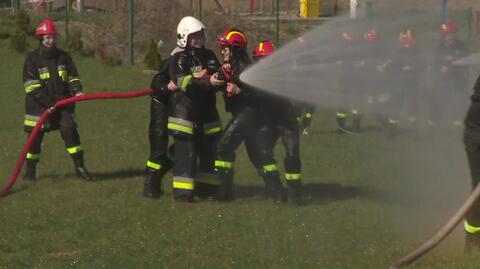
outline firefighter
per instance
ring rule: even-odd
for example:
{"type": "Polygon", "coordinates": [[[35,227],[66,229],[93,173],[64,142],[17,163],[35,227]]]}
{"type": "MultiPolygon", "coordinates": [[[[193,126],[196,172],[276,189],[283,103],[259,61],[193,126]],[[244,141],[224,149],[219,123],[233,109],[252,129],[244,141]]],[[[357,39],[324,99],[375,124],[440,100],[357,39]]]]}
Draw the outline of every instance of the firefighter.
{"type": "Polygon", "coordinates": [[[357,43],[354,33],[350,32],[343,32],[341,35],[341,44],[337,47],[342,51],[337,54],[341,55],[336,63],[339,70],[340,76],[338,91],[341,97],[341,104],[336,114],[337,133],[340,134],[351,131],[354,127],[347,127],[348,119],[350,115],[352,118],[352,124],[359,128],[361,112],[359,104],[361,99],[363,98],[362,94],[364,91],[358,77],[359,71],[361,68],[365,66],[365,61],[358,56],[357,43]]]}
{"type": "MultiPolygon", "coordinates": [[[[366,42],[366,54],[370,56],[366,63],[365,71],[368,73],[361,73],[363,78],[360,82],[361,88],[365,87],[365,93],[369,110],[373,112],[376,119],[384,130],[388,123],[388,107],[391,102],[391,96],[387,87],[390,83],[392,72],[391,66],[392,60],[387,55],[385,49],[385,45],[379,34],[373,29],[364,34],[364,39],[366,42]],[[373,77],[368,77],[373,75],[373,77]]],[[[354,124],[354,131],[360,131],[360,121],[362,114],[360,111],[358,120],[358,124],[354,124]]]]}
{"type": "Polygon", "coordinates": [[[315,112],[315,105],[309,103],[301,102],[297,102],[295,105],[296,118],[299,124],[301,132],[304,135],[309,135],[309,129],[311,125],[313,119],[313,115],[315,112]]]}
{"type": "Polygon", "coordinates": [[[175,88],[169,99],[170,115],[168,119],[167,127],[174,138],[174,150],[175,160],[173,166],[173,177],[174,199],[184,201],[193,202],[194,186],[200,191],[199,196],[208,196],[216,193],[220,182],[213,177],[214,171],[214,166],[216,142],[221,132],[221,125],[216,106],[215,88],[224,85],[223,81],[218,80],[216,71],[220,65],[213,51],[205,48],[206,36],[206,29],[204,24],[194,17],[187,16],[180,21],[177,28],[177,49],[173,54],[169,69],[171,79],[175,84],[175,88]],[[199,158],[198,167],[198,172],[208,174],[212,177],[194,182],[197,164],[197,154],[199,158]]]}
{"type": "MultiPolygon", "coordinates": [[[[297,206],[303,204],[302,191],[302,181],[299,138],[299,127],[296,117],[295,109],[291,101],[286,98],[263,92],[259,100],[260,125],[258,133],[257,143],[261,151],[260,155],[263,169],[262,174],[268,191],[276,203],[284,202],[286,199],[280,179],[276,162],[274,158],[274,148],[279,137],[280,137],[285,149],[285,155],[284,164],[286,181],[290,191],[290,197],[297,206]]],[[[271,41],[267,40],[259,43],[256,47],[253,56],[253,60],[258,61],[274,52],[275,47],[271,41]]]]}
{"type": "Polygon", "coordinates": [[[453,65],[453,62],[466,56],[468,53],[466,46],[458,37],[458,26],[453,22],[446,22],[440,26],[441,41],[440,45],[436,50],[434,64],[432,70],[434,78],[433,83],[433,87],[430,94],[430,111],[428,123],[431,127],[441,123],[442,125],[461,127],[462,123],[460,120],[464,112],[464,101],[468,96],[466,83],[468,80],[468,68],[464,66],[453,65]],[[449,108],[445,110],[445,100],[449,101],[449,108]]]}
{"type": "Polygon", "coordinates": [[[385,128],[385,133],[387,137],[392,137],[396,135],[398,131],[398,126],[402,118],[407,120],[408,123],[413,125],[417,123],[418,119],[418,78],[419,66],[418,51],[411,30],[408,30],[399,34],[399,47],[392,63],[391,68],[391,86],[389,87],[391,100],[387,105],[388,106],[387,115],[388,117],[385,128]]]}
{"type": "MultiPolygon", "coordinates": [[[[463,139],[468,159],[471,176],[472,187],[475,188],[480,181],[480,104],[480,75],[475,84],[473,93],[471,97],[471,103],[464,121],[465,126],[463,139]]],[[[467,214],[464,225],[466,233],[466,250],[470,250],[474,248],[480,249],[480,200],[477,200],[467,214]]]]}
{"type": "Polygon", "coordinates": [[[249,87],[241,82],[238,77],[243,70],[251,63],[247,51],[247,40],[245,35],[242,31],[235,29],[228,29],[218,38],[216,43],[221,46],[221,50],[224,62],[219,77],[227,81],[227,86],[224,92],[224,96],[226,111],[232,113],[232,118],[226,126],[218,143],[217,150],[217,158],[215,162],[215,169],[218,177],[221,178],[221,186],[216,198],[222,201],[228,201],[234,199],[234,190],[233,181],[235,154],[236,149],[244,142],[250,159],[256,168],[260,171],[259,160],[260,160],[258,148],[256,144],[257,120],[258,112],[256,109],[256,96],[253,90],[249,87]]]}
{"type": "Polygon", "coordinates": [[[76,174],[85,180],[89,181],[94,180],[84,165],[83,149],[81,145],[80,138],[74,118],[74,104],[63,107],[55,108],[56,101],[69,97],[83,95],[82,87],[78,71],[70,55],[57,47],[57,39],[58,33],[52,20],[46,19],[40,23],[36,29],[35,36],[39,41],[39,47],[27,55],[23,71],[23,79],[26,96],[25,106],[26,112],[24,124],[26,132],[30,135],[33,128],[36,124],[44,110],[49,109],[52,113],[47,121],[43,126],[39,135],[32,145],[27,155],[25,180],[36,180],[36,167],[40,157],[42,141],[45,133],[51,131],[59,129],[67,151],[73,160],[76,174]]]}
{"type": "Polygon", "coordinates": [[[158,72],[154,77],[151,83],[151,88],[155,91],[151,94],[150,111],[149,138],[150,146],[150,155],[146,165],[144,187],[143,193],[145,197],[153,198],[157,198],[162,194],[161,187],[161,183],[163,176],[173,167],[173,161],[171,156],[172,148],[168,151],[168,130],[167,128],[169,109],[168,105],[170,93],[168,89],[169,83],[173,90],[169,73],[169,63],[171,59],[170,57],[162,61],[158,72]]]}

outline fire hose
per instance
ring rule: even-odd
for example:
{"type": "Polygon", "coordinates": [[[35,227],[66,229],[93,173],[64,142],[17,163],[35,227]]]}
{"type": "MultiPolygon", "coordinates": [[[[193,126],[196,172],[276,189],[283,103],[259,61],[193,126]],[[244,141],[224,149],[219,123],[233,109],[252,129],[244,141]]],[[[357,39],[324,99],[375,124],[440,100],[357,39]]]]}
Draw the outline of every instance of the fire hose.
{"type": "MultiPolygon", "coordinates": [[[[55,111],[47,108],[42,114],[39,119],[32,131],[18,159],[15,167],[9,179],[0,190],[0,197],[6,196],[14,185],[21,170],[25,161],[26,156],[33,142],[34,142],[41,130],[42,126],[49,116],[49,115],[55,111]]],[[[73,103],[90,100],[103,99],[121,99],[137,97],[152,94],[154,89],[148,88],[142,90],[113,93],[94,93],[81,95],[67,98],[57,101],[54,107],[59,108],[67,105],[73,103]]]]}
{"type": "Polygon", "coordinates": [[[475,188],[471,194],[464,203],[459,209],[448,221],[433,237],[421,245],[421,246],[411,253],[392,264],[388,269],[397,269],[408,265],[412,263],[427,253],[434,248],[452,232],[456,226],[460,223],[467,213],[472,207],[476,201],[480,198],[480,183],[475,188]]]}

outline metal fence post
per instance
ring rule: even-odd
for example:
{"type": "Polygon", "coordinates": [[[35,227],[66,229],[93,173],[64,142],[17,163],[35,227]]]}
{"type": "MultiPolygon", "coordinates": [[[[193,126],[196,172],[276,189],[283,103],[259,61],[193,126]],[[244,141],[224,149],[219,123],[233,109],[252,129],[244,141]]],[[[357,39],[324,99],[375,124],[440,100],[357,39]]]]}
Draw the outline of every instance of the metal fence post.
{"type": "Polygon", "coordinates": [[[279,48],[280,44],[280,1],[278,0],[276,0],[276,44],[279,48]]]}
{"type": "Polygon", "coordinates": [[[68,45],[69,35],[69,8],[70,10],[69,0],[65,0],[65,35],[67,43],[68,45]]]}
{"type": "Polygon", "coordinates": [[[134,37],[135,31],[134,26],[135,28],[134,21],[134,15],[135,11],[134,6],[135,3],[134,0],[129,0],[129,59],[130,65],[134,65],[134,37]]]}

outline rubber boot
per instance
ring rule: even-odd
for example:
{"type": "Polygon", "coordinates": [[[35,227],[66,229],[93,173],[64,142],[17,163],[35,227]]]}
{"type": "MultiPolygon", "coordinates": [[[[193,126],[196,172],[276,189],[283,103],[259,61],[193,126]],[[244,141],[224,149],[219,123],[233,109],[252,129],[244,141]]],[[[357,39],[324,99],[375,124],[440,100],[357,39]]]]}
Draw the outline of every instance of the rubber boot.
{"type": "Polygon", "coordinates": [[[36,168],[38,161],[36,160],[31,160],[27,159],[26,162],[26,171],[23,178],[25,180],[32,181],[36,181],[36,168]]]}
{"type": "Polygon", "coordinates": [[[297,180],[289,180],[287,182],[289,189],[289,195],[290,199],[295,205],[300,206],[304,205],[303,197],[302,186],[301,181],[297,180]]]}
{"type": "Polygon", "coordinates": [[[161,182],[162,176],[161,178],[160,170],[150,168],[146,168],[146,173],[144,182],[144,186],[143,195],[148,198],[158,198],[163,194],[161,190],[161,182]]]}
{"type": "Polygon", "coordinates": [[[361,132],[361,125],[362,115],[360,114],[358,114],[353,116],[352,127],[352,131],[355,132],[361,132]]]}
{"type": "Polygon", "coordinates": [[[79,152],[77,153],[71,155],[71,156],[73,160],[75,168],[76,174],[78,177],[82,178],[87,181],[91,181],[95,180],[93,178],[85,167],[84,165],[83,152],[79,152]]]}
{"type": "Polygon", "coordinates": [[[345,133],[346,127],[346,118],[344,117],[337,117],[336,121],[337,123],[337,132],[338,134],[342,134],[345,133]]]}
{"type": "Polygon", "coordinates": [[[287,195],[284,189],[279,176],[278,172],[270,172],[272,173],[267,173],[263,174],[263,178],[265,183],[266,191],[268,196],[273,198],[275,204],[285,203],[287,200],[287,195]]]}
{"type": "Polygon", "coordinates": [[[474,234],[466,232],[465,249],[464,249],[467,253],[480,250],[480,233],[474,234]]]}
{"type": "Polygon", "coordinates": [[[220,179],[220,183],[217,194],[216,193],[215,199],[219,201],[230,201],[234,200],[234,194],[233,173],[234,175],[233,170],[229,169],[230,170],[216,168],[215,171],[216,177],[217,175],[220,179]]]}

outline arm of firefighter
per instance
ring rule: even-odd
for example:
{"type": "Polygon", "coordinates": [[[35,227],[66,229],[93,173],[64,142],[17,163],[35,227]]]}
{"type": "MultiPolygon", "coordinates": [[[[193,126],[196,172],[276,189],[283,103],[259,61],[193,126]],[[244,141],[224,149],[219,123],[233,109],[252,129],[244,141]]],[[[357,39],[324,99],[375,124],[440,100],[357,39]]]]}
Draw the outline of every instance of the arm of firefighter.
{"type": "Polygon", "coordinates": [[[210,89],[210,83],[208,78],[195,78],[195,77],[190,70],[190,65],[187,58],[187,54],[179,53],[176,57],[174,67],[174,71],[176,82],[177,87],[182,91],[187,92],[193,89],[199,89],[197,88],[206,89],[210,89]]]}
{"type": "Polygon", "coordinates": [[[43,85],[40,80],[40,76],[38,70],[31,57],[27,57],[24,66],[23,71],[23,75],[24,89],[27,95],[31,96],[38,103],[42,106],[46,108],[51,106],[55,104],[47,95],[43,85]]]}
{"type": "Polygon", "coordinates": [[[68,82],[68,88],[71,94],[74,95],[81,94],[83,91],[79,74],[75,65],[71,57],[69,57],[68,56],[66,66],[67,64],[67,69],[68,79],[67,84],[68,82]]]}

